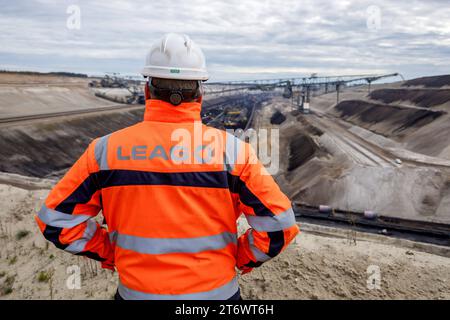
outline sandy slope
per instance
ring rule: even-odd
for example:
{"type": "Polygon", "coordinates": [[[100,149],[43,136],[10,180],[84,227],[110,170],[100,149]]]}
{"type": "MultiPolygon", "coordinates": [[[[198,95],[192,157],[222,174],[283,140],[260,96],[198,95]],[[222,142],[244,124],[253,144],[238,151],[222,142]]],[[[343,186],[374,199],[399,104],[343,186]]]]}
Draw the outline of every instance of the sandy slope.
{"type": "Polygon", "coordinates": [[[30,75],[18,74],[0,73],[0,118],[5,118],[13,116],[33,115],[37,114],[68,111],[111,106],[116,103],[96,97],[93,91],[88,88],[88,84],[91,79],[87,78],[68,77],[47,75],[30,75]]]}
{"type": "MultiPolygon", "coordinates": [[[[350,234],[343,237],[322,236],[306,231],[301,233],[294,244],[278,257],[240,279],[243,297],[247,299],[357,299],[364,298],[385,299],[389,298],[400,299],[450,299],[450,258],[371,240],[357,239],[358,235],[350,234]],[[366,282],[369,276],[366,272],[369,265],[379,265],[381,273],[381,289],[368,290],[366,282]]],[[[0,187],[0,241],[0,299],[110,299],[116,290],[117,275],[99,268],[98,264],[82,257],[76,257],[57,249],[53,245],[46,242],[34,223],[33,216],[40,206],[48,191],[44,189],[29,191],[3,184],[0,187]],[[68,277],[67,268],[73,265],[79,266],[81,273],[81,290],[69,290],[66,285],[68,277]],[[20,230],[26,230],[31,233],[20,239],[16,237],[20,230]]]]}
{"type": "Polygon", "coordinates": [[[244,296],[248,298],[263,299],[440,299],[450,299],[450,259],[403,248],[366,241],[359,241],[353,242],[346,239],[319,236],[304,232],[296,239],[297,243],[286,252],[260,269],[255,271],[247,277],[244,276],[241,282],[244,296]],[[366,284],[370,275],[367,273],[369,266],[378,266],[380,270],[380,289],[369,289],[366,284]]]}

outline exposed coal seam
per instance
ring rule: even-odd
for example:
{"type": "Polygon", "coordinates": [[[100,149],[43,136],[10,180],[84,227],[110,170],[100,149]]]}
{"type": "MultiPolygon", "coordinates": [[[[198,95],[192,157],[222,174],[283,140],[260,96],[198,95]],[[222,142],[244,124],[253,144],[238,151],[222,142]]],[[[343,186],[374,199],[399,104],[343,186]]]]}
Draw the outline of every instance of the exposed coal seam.
{"type": "Polygon", "coordinates": [[[399,101],[409,101],[421,107],[428,108],[444,104],[450,101],[450,90],[446,90],[442,89],[438,90],[416,89],[380,89],[371,92],[368,96],[372,99],[380,101],[384,103],[391,103],[399,101]]]}
{"type": "Polygon", "coordinates": [[[396,106],[377,104],[367,102],[358,100],[346,100],[338,104],[335,108],[339,113],[340,117],[347,119],[356,117],[364,123],[371,125],[382,122],[387,123],[389,127],[393,128],[392,132],[398,132],[412,127],[417,128],[422,127],[432,122],[444,114],[446,113],[442,111],[436,111],[416,109],[396,106]]]}
{"type": "Polygon", "coordinates": [[[439,76],[423,77],[406,81],[403,85],[404,86],[421,86],[439,88],[441,87],[450,85],[450,75],[443,75],[439,76]]]}

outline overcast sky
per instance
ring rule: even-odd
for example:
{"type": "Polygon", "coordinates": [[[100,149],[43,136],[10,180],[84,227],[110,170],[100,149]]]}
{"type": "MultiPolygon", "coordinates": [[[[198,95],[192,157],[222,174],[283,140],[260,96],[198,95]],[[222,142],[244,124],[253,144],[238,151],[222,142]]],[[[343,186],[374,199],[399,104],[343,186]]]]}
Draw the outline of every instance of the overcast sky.
{"type": "Polygon", "coordinates": [[[319,0],[231,0],[223,1],[201,0],[146,0],[130,1],[108,0],[28,0],[16,1],[0,0],[0,69],[50,71],[68,71],[95,74],[110,72],[137,75],[143,63],[146,52],[152,42],[167,32],[185,32],[204,49],[212,80],[249,79],[300,76],[316,73],[323,75],[401,72],[405,78],[450,73],[450,6],[448,0],[409,1],[319,0]],[[78,28],[76,17],[72,5],[80,9],[80,23],[78,28]]]}

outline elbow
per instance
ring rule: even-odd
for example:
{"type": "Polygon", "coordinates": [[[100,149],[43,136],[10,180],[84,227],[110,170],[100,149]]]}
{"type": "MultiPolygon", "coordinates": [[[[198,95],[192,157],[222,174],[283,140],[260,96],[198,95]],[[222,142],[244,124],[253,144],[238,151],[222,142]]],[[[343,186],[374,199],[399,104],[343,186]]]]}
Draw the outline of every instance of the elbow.
{"type": "Polygon", "coordinates": [[[268,255],[272,258],[276,256],[287,248],[287,247],[295,238],[299,234],[299,229],[297,225],[295,225],[280,231],[268,232],[269,242],[269,248],[268,255]]]}
{"type": "Polygon", "coordinates": [[[44,233],[46,226],[46,224],[40,219],[38,215],[35,215],[34,218],[37,225],[41,233],[44,233]]]}
{"type": "Polygon", "coordinates": [[[285,231],[286,245],[289,245],[296,237],[300,232],[299,228],[297,224],[293,225],[293,226],[286,230],[285,231]]]}
{"type": "Polygon", "coordinates": [[[300,232],[298,225],[295,219],[295,215],[292,209],[292,208],[287,211],[288,213],[289,211],[289,218],[285,220],[289,221],[285,224],[283,229],[285,237],[285,244],[286,246],[290,244],[300,232]]]}
{"type": "Polygon", "coordinates": [[[35,220],[41,232],[46,240],[52,243],[58,248],[63,250],[68,246],[65,244],[61,243],[59,237],[61,233],[63,228],[55,227],[50,225],[43,222],[39,216],[38,214],[36,217],[35,215],[35,220]]]}

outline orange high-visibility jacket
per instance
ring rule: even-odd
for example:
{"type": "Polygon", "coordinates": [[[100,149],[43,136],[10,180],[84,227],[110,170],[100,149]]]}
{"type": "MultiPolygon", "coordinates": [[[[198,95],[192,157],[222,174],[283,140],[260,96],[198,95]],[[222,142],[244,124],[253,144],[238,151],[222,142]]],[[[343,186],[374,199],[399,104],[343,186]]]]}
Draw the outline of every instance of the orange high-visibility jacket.
{"type": "Polygon", "coordinates": [[[202,125],[200,115],[201,103],[184,103],[177,107],[159,100],[148,100],[143,122],[94,140],[80,158],[50,193],[36,219],[46,239],[65,251],[102,261],[104,267],[116,267],[120,277],[119,292],[123,299],[228,299],[238,291],[235,267],[247,272],[280,253],[299,232],[290,202],[258,160],[250,146],[229,133],[202,125]],[[243,211],[251,227],[245,234],[237,238],[237,219],[243,211]],[[106,221],[107,230],[93,219],[101,210],[106,221]]]}

